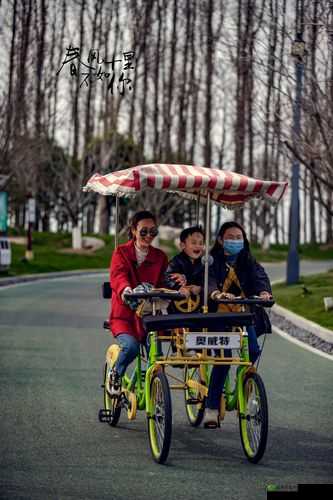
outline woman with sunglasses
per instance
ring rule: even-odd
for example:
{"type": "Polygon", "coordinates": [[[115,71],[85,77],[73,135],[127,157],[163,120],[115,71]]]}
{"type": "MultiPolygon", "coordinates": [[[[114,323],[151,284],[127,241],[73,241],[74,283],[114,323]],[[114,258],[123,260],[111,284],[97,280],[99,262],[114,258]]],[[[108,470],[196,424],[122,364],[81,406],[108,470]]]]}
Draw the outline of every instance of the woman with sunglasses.
{"type": "Polygon", "coordinates": [[[117,340],[121,347],[120,353],[113,369],[110,373],[109,390],[111,394],[119,394],[121,389],[121,379],[127,367],[135,358],[139,352],[140,344],[145,344],[145,334],[141,320],[125,301],[124,294],[129,293],[142,282],[148,282],[157,287],[163,286],[164,276],[168,263],[165,253],[151,245],[158,232],[156,220],[153,214],[148,211],[140,211],[135,214],[129,227],[129,241],[117,247],[112,256],[110,271],[110,279],[112,291],[112,304],[110,316],[110,328],[113,335],[117,340]]]}

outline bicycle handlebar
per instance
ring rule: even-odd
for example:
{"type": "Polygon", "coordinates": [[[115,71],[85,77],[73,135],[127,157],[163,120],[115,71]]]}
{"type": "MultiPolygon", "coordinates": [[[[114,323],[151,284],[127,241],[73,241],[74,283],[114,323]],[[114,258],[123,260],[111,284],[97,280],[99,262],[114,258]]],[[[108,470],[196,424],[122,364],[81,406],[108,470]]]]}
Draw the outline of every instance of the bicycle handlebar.
{"type": "Polygon", "coordinates": [[[141,292],[125,293],[124,296],[125,299],[130,300],[131,298],[136,299],[148,299],[155,300],[153,299],[175,300],[179,300],[184,299],[187,297],[181,293],[175,292],[151,291],[149,292],[141,292]]]}
{"type": "Polygon", "coordinates": [[[215,299],[213,300],[219,304],[230,304],[251,305],[258,305],[264,307],[271,307],[275,304],[275,300],[273,298],[269,300],[264,300],[257,296],[252,296],[254,297],[244,298],[236,297],[233,299],[215,299]]]}

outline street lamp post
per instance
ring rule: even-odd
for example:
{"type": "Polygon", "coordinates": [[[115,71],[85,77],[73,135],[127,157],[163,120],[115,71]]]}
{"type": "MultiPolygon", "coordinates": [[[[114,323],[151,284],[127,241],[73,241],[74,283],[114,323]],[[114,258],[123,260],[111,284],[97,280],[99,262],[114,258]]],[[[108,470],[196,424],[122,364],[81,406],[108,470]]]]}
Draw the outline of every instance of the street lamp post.
{"type": "MultiPolygon", "coordinates": [[[[291,198],[289,225],[289,248],[287,264],[287,285],[299,282],[299,256],[298,251],[300,228],[300,214],[299,191],[299,175],[300,165],[299,161],[295,156],[292,167],[291,198]]],[[[293,144],[295,151],[299,145],[297,143],[300,137],[301,127],[301,107],[302,87],[304,68],[305,44],[302,38],[302,32],[298,32],[292,47],[292,55],[295,59],[296,87],[293,115],[293,144]]]]}

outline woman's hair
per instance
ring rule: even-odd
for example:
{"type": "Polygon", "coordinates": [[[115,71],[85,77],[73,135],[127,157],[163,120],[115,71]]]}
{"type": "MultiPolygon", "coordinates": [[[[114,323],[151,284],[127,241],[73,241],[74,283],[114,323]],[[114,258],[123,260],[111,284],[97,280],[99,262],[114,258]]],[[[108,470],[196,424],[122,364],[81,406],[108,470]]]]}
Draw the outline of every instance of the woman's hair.
{"type": "Polygon", "coordinates": [[[229,229],[233,227],[239,228],[241,231],[243,236],[244,242],[244,249],[248,251],[249,251],[249,243],[244,229],[240,224],[235,221],[228,221],[230,222],[226,222],[221,226],[219,231],[215,242],[213,247],[211,251],[211,253],[215,253],[216,252],[221,248],[221,244],[219,243],[218,238],[224,239],[223,238],[225,232],[229,229]]]}
{"type": "Polygon", "coordinates": [[[146,210],[141,210],[143,211],[136,212],[131,221],[128,227],[128,239],[132,239],[133,238],[132,229],[136,229],[139,222],[144,219],[152,219],[156,225],[156,218],[151,212],[146,210]]]}

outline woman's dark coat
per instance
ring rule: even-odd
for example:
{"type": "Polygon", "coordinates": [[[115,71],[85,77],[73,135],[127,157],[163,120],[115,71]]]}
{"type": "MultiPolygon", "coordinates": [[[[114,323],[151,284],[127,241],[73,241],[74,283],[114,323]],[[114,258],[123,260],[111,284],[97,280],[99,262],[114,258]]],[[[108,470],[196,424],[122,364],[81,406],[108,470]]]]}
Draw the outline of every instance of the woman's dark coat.
{"type": "MultiPolygon", "coordinates": [[[[244,238],[244,249],[240,252],[234,265],[233,266],[237,275],[242,290],[246,297],[260,294],[260,292],[265,291],[272,293],[269,279],[263,267],[254,259],[249,250],[249,242],[244,238]]],[[[224,281],[228,273],[228,269],[223,247],[220,245],[215,245],[211,253],[214,260],[212,264],[209,268],[209,295],[215,290],[222,290],[224,281]]],[[[254,306],[252,311],[255,315],[255,327],[257,336],[267,333],[271,333],[271,324],[265,309],[259,306],[254,306]]],[[[210,310],[218,309],[216,303],[210,300],[210,310]]],[[[234,291],[230,290],[231,294],[234,291]]]]}
{"type": "Polygon", "coordinates": [[[201,261],[201,257],[193,261],[183,250],[169,261],[168,267],[165,274],[165,286],[168,288],[178,290],[181,286],[170,276],[174,273],[177,273],[185,275],[187,281],[187,285],[196,285],[201,286],[203,282],[204,272],[204,267],[201,261]]]}

